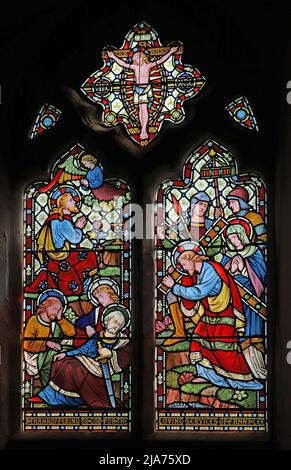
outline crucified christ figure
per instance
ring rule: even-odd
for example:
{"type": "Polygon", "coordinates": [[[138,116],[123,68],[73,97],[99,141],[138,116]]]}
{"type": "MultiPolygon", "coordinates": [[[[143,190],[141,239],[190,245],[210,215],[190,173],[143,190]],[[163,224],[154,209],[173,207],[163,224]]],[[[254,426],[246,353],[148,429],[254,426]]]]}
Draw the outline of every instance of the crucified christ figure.
{"type": "Polygon", "coordinates": [[[146,54],[140,51],[133,54],[133,60],[132,64],[126,62],[115,55],[113,51],[107,51],[108,56],[117,62],[122,67],[133,70],[135,78],[134,93],[134,104],[138,106],[139,110],[139,120],[141,129],[140,134],[140,139],[144,140],[148,139],[147,127],[148,123],[148,104],[152,95],[152,91],[150,81],[150,70],[154,67],[163,63],[174,53],[179,49],[179,45],[171,48],[166,54],[156,61],[150,62],[146,54]]]}

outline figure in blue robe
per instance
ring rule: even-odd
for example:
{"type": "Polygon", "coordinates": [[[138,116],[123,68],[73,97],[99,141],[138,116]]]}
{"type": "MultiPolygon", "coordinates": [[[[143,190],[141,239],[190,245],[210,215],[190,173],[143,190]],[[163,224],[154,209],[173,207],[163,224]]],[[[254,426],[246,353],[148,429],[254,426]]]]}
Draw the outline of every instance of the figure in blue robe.
{"type": "MultiPolygon", "coordinates": [[[[235,279],[259,299],[264,300],[264,293],[266,278],[266,263],[262,252],[258,246],[252,244],[247,235],[245,227],[238,223],[229,226],[226,233],[227,250],[220,263],[232,273],[235,279]]],[[[257,378],[266,379],[266,368],[263,357],[264,353],[264,331],[265,327],[264,320],[260,315],[243,302],[243,307],[246,319],[245,335],[240,338],[241,346],[244,351],[247,360],[252,371],[257,378]]]]}
{"type": "MultiPolygon", "coordinates": [[[[36,397],[32,397],[29,401],[34,402],[44,402],[50,405],[55,406],[79,407],[86,405],[93,408],[109,408],[113,406],[109,395],[114,393],[111,380],[111,376],[115,373],[119,373],[126,367],[128,367],[130,360],[130,354],[129,341],[125,334],[119,332],[116,337],[106,337],[106,331],[98,332],[87,341],[80,347],[65,353],[61,353],[56,357],[58,360],[54,362],[49,383],[36,397]],[[111,356],[105,355],[105,350],[111,350],[111,356]]],[[[121,406],[120,400],[115,397],[116,405],[121,406]]]]}

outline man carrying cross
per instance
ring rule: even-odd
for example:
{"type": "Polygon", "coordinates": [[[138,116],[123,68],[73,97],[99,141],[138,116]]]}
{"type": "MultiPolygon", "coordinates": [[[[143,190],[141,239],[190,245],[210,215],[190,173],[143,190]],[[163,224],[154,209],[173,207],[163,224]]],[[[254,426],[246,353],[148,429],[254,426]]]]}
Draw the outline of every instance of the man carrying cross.
{"type": "Polygon", "coordinates": [[[255,379],[245,359],[240,345],[239,338],[245,332],[245,317],[239,292],[231,276],[219,263],[208,260],[195,244],[190,243],[179,248],[176,253],[176,262],[185,273],[182,279],[182,283],[176,283],[170,275],[164,277],[163,282],[171,291],[168,295],[168,303],[178,302],[179,297],[184,304],[184,308],[191,312],[192,320],[195,325],[191,340],[190,351],[190,361],[196,365],[197,373],[196,382],[210,382],[217,386],[241,389],[258,390],[262,388],[262,384],[255,379]]]}

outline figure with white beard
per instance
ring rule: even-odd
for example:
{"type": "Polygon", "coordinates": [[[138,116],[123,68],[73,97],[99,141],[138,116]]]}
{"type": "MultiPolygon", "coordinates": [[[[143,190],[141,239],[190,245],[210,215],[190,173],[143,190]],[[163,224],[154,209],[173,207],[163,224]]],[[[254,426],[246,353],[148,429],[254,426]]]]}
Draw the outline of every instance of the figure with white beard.
{"type": "Polygon", "coordinates": [[[46,403],[52,406],[80,407],[86,405],[92,408],[110,408],[123,406],[120,401],[114,394],[111,378],[113,374],[122,372],[130,363],[130,354],[129,339],[123,331],[129,326],[130,318],[129,311],[124,307],[120,305],[108,307],[103,319],[104,330],[97,332],[84,344],[79,348],[66,352],[61,352],[54,357],[54,363],[51,374],[51,378],[47,386],[36,396],[28,399],[29,403],[46,403]]]}

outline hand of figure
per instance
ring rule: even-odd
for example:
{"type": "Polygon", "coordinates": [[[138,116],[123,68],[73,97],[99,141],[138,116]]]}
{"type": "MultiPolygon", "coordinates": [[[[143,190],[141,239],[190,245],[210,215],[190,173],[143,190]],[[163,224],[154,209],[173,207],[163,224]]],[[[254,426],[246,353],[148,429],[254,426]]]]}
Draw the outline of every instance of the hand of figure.
{"type": "Polygon", "coordinates": [[[87,325],[85,329],[86,331],[87,336],[89,337],[93,336],[96,332],[94,328],[90,325],[87,325]]]}
{"type": "Polygon", "coordinates": [[[109,58],[114,58],[114,54],[113,51],[107,50],[109,51],[106,51],[109,58]]]}
{"type": "Polygon", "coordinates": [[[84,186],[88,187],[89,183],[88,180],[84,178],[85,179],[81,179],[81,184],[84,186]]]}
{"type": "Polygon", "coordinates": [[[175,283],[173,279],[170,275],[166,275],[163,279],[163,284],[167,285],[166,286],[166,287],[171,288],[173,287],[175,283]]]}
{"type": "Polygon", "coordinates": [[[76,227],[82,229],[83,229],[87,222],[87,220],[85,216],[80,216],[82,217],[78,218],[75,224],[76,227]]]}
{"type": "Polygon", "coordinates": [[[102,347],[103,348],[99,348],[98,351],[99,355],[105,358],[108,358],[112,356],[112,352],[108,348],[102,347]]]}
{"type": "Polygon", "coordinates": [[[230,269],[231,273],[234,274],[236,273],[238,269],[238,265],[236,260],[234,259],[236,258],[233,258],[230,269]]]}
{"type": "Polygon", "coordinates": [[[178,51],[179,47],[180,46],[173,46],[175,47],[171,47],[171,52],[174,53],[178,51]]]}
{"type": "Polygon", "coordinates": [[[223,216],[224,214],[223,209],[221,207],[217,207],[217,209],[216,207],[214,213],[215,219],[216,219],[223,216]]]}
{"type": "Polygon", "coordinates": [[[54,350],[55,351],[60,351],[62,349],[60,344],[56,342],[48,340],[46,343],[46,346],[50,349],[54,350]]]}
{"type": "Polygon", "coordinates": [[[58,354],[54,356],[53,360],[55,361],[59,361],[65,358],[66,357],[66,353],[63,352],[63,353],[58,354]]]}
{"type": "Polygon", "coordinates": [[[244,267],[244,263],[243,259],[240,255],[236,255],[235,258],[235,260],[237,264],[238,269],[241,271],[242,271],[244,267]]]}
{"type": "Polygon", "coordinates": [[[63,311],[62,309],[57,313],[56,320],[57,322],[61,321],[63,316],[63,311]]]}

